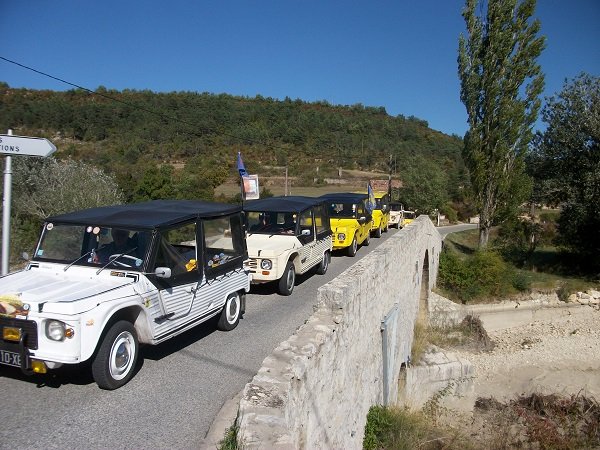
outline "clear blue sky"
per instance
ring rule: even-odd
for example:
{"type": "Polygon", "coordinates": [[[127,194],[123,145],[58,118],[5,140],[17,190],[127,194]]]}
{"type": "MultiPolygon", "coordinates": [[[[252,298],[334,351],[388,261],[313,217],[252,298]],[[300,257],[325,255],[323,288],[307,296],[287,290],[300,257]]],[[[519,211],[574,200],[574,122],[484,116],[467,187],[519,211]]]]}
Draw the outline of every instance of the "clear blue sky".
{"type": "MultiPolygon", "coordinates": [[[[383,106],[390,115],[413,115],[429,122],[430,128],[462,136],[466,130],[466,112],[460,100],[456,60],[459,34],[464,31],[464,22],[460,14],[464,0],[347,0],[169,0],[0,0],[0,55],[90,89],[101,85],[111,89],[146,89],[157,92],[190,91],[231,94],[239,96],[301,99],[305,101],[326,100],[333,104],[383,106]]],[[[540,60],[546,77],[546,96],[560,92],[565,79],[571,79],[583,71],[600,77],[600,0],[538,0],[536,15],[542,22],[542,34],[547,36],[547,47],[540,60]]],[[[0,60],[0,79],[11,86],[38,89],[66,90],[72,87],[0,60]]]]}

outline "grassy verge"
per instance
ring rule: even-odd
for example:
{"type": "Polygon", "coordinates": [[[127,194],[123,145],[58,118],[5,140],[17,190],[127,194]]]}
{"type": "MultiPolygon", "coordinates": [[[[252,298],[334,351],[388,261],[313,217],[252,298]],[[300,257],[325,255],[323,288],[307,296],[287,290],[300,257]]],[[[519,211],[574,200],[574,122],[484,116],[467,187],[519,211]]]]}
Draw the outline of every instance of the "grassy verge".
{"type": "Polygon", "coordinates": [[[224,437],[219,443],[218,450],[235,450],[238,448],[237,441],[237,436],[238,428],[236,424],[235,424],[228,428],[224,437]]]}
{"type": "Polygon", "coordinates": [[[390,408],[379,406],[374,406],[369,411],[365,428],[365,436],[363,442],[363,448],[367,450],[384,449],[390,449],[399,450],[455,448],[466,449],[471,448],[466,440],[456,431],[448,428],[441,427],[434,422],[425,413],[412,411],[404,408],[390,408]]]}

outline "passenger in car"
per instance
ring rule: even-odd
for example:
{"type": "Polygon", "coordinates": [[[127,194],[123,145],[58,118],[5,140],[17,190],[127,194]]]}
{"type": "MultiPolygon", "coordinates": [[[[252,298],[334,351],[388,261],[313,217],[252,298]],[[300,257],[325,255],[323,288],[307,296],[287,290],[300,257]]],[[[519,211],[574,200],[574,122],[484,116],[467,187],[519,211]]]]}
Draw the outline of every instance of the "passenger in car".
{"type": "Polygon", "coordinates": [[[296,224],[296,215],[294,214],[286,214],[285,217],[284,222],[282,226],[282,234],[295,234],[296,224]]]}
{"type": "Polygon", "coordinates": [[[250,229],[251,232],[256,231],[263,231],[267,229],[269,225],[268,215],[265,213],[260,213],[259,216],[259,222],[253,225],[250,229]]]}
{"type": "Polygon", "coordinates": [[[117,255],[133,251],[137,246],[136,240],[129,237],[129,231],[127,230],[114,228],[110,230],[113,241],[100,248],[96,254],[95,262],[103,264],[108,263],[109,259],[111,255],[117,255]]]}

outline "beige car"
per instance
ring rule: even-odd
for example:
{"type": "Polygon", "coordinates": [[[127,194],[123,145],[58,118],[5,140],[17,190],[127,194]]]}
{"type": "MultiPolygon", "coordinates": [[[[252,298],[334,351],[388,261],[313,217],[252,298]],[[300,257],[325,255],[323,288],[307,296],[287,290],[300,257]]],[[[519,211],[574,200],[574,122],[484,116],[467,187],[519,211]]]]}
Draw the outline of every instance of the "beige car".
{"type": "Polygon", "coordinates": [[[402,218],[402,204],[394,202],[389,204],[390,211],[389,212],[390,217],[389,218],[389,228],[394,227],[398,229],[400,226],[402,218]]]}
{"type": "Polygon", "coordinates": [[[291,295],[294,288],[296,275],[304,274],[314,268],[318,274],[325,274],[330,262],[332,246],[331,230],[327,210],[321,199],[301,196],[285,196],[249,201],[244,207],[246,218],[247,234],[246,241],[250,260],[249,266],[252,277],[252,283],[256,284],[273,282],[277,284],[278,292],[282,295],[291,295]]]}

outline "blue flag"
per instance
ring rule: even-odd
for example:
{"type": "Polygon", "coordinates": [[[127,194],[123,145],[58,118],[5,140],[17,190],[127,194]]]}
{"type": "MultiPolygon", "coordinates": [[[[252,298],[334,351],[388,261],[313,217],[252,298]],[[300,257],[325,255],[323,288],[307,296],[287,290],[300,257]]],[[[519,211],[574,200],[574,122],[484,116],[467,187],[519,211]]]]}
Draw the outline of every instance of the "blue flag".
{"type": "Polygon", "coordinates": [[[243,160],[242,162],[241,152],[238,152],[237,163],[237,168],[241,177],[249,176],[244,165],[243,160]]]}
{"type": "Polygon", "coordinates": [[[372,188],[371,184],[369,181],[367,190],[368,194],[368,199],[366,207],[370,214],[374,210],[376,206],[376,202],[373,189],[372,188]]]}

